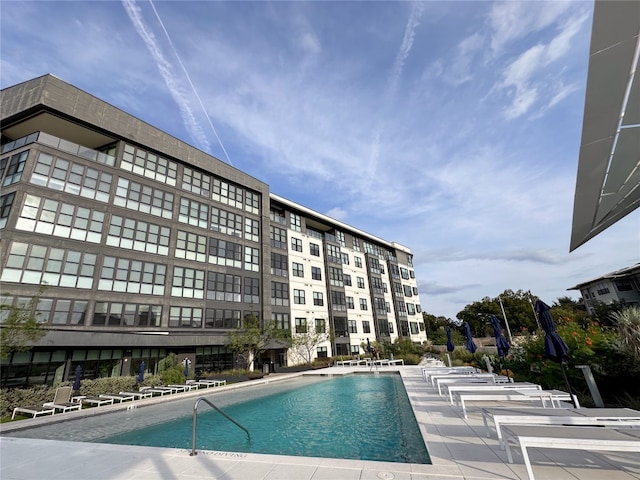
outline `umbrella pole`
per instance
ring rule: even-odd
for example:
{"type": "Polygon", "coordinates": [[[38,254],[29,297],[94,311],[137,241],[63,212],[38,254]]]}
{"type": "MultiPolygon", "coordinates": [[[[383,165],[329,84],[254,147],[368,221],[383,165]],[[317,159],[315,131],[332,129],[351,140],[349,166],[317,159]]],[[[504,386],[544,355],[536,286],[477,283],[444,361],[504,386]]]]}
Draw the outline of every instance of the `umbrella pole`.
{"type": "Polygon", "coordinates": [[[561,362],[560,364],[562,373],[563,374],[564,380],[571,398],[572,404],[574,408],[578,408],[575,397],[572,391],[572,388],[565,370],[565,362],[561,362]]]}

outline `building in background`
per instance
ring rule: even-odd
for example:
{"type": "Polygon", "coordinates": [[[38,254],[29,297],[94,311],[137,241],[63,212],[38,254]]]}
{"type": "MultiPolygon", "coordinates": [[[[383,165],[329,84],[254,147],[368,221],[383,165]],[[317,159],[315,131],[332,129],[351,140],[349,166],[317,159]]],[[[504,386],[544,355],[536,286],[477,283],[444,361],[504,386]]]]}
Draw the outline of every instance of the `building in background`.
{"type": "Polygon", "coordinates": [[[579,284],[568,290],[579,290],[588,312],[591,316],[595,313],[594,308],[598,303],[608,304],[616,303],[623,303],[627,305],[640,305],[640,263],[633,266],[605,274],[599,277],[579,284]]]}
{"type": "Polygon", "coordinates": [[[268,185],[49,74],[1,91],[0,224],[0,280],[3,304],[23,305],[40,294],[36,312],[48,333],[28,352],[17,352],[2,361],[2,386],[44,383],[67,379],[78,364],[87,378],[135,374],[141,361],[154,373],[158,362],[172,351],[203,372],[236,367],[236,357],[227,347],[228,332],[241,328],[242,317],[251,314],[298,335],[319,333],[309,355],[297,350],[272,348],[261,361],[287,366],[318,357],[364,354],[366,339],[391,342],[400,336],[421,344],[426,338],[410,249],[376,237],[271,193],[268,185]]]}

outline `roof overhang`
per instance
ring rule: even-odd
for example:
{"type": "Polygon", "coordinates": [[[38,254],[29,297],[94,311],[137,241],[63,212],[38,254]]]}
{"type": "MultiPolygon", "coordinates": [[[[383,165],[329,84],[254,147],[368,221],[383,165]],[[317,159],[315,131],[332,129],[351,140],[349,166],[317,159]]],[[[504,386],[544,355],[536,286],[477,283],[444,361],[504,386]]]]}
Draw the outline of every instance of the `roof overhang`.
{"type": "Polygon", "coordinates": [[[570,248],[571,252],[640,206],[640,72],[637,67],[640,54],[640,1],[625,1],[595,0],[582,134],[579,157],[570,248]]]}

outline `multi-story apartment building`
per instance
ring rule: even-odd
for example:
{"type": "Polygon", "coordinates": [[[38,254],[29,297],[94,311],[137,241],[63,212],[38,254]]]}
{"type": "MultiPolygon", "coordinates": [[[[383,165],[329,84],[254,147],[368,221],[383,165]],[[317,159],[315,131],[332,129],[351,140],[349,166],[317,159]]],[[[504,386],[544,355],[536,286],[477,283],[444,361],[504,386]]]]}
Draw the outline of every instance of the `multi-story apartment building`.
{"type": "Polygon", "coordinates": [[[251,314],[291,331],[293,336],[316,335],[308,352],[274,346],[262,360],[288,366],[319,357],[362,354],[366,339],[390,342],[401,336],[420,343],[426,339],[410,249],[376,237],[271,193],[268,185],[204,153],[53,76],[46,75],[0,91],[2,142],[0,162],[0,277],[3,305],[26,305],[37,297],[34,310],[47,333],[29,352],[15,352],[2,361],[2,384],[48,383],[65,378],[79,364],[87,377],[133,374],[142,360],[153,373],[159,360],[171,352],[188,359],[197,370],[218,370],[236,366],[236,359],[228,347],[228,333],[241,328],[243,316],[251,314]]]}
{"type": "Polygon", "coordinates": [[[588,281],[583,282],[569,289],[570,290],[579,290],[587,310],[591,316],[595,313],[594,307],[599,303],[610,304],[617,302],[629,305],[640,305],[640,263],[632,266],[608,273],[588,281]]]}

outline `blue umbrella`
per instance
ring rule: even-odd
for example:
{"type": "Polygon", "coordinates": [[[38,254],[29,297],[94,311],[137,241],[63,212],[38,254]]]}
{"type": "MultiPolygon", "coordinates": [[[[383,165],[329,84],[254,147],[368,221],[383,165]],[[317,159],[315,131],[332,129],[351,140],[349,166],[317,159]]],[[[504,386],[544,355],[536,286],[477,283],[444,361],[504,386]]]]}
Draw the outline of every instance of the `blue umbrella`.
{"type": "Polygon", "coordinates": [[[145,363],[146,362],[142,361],[139,368],[139,373],[137,377],[137,379],[138,383],[143,383],[144,381],[145,363]]]}
{"type": "Polygon", "coordinates": [[[572,389],[565,370],[565,364],[567,363],[569,352],[569,348],[566,343],[556,331],[554,321],[550,313],[550,307],[539,299],[535,303],[534,309],[537,314],[541,326],[545,333],[544,348],[545,356],[554,361],[560,364],[565,383],[571,396],[574,407],[578,407],[573,394],[572,389]]]}
{"type": "Polygon", "coordinates": [[[72,387],[74,391],[79,391],[81,387],[81,378],[82,370],[80,365],[79,364],[76,368],[75,373],[75,378],[74,382],[73,387],[72,387]]]}
{"type": "Polygon", "coordinates": [[[184,375],[187,379],[189,375],[189,368],[190,360],[187,358],[185,358],[184,361],[184,366],[185,366],[184,371],[184,375]]]}
{"type": "Polygon", "coordinates": [[[448,325],[446,329],[447,340],[446,347],[448,352],[453,352],[455,348],[455,346],[452,340],[452,336],[451,329],[448,325]]]}
{"type": "Polygon", "coordinates": [[[472,354],[476,352],[477,348],[476,344],[474,343],[472,335],[470,326],[468,322],[464,322],[464,325],[466,337],[466,349],[472,354]]]}
{"type": "Polygon", "coordinates": [[[555,324],[550,313],[550,307],[540,300],[537,300],[534,308],[538,316],[539,322],[545,333],[544,347],[545,355],[552,360],[559,363],[563,363],[567,361],[569,352],[569,348],[563,339],[558,334],[555,328],[555,324]]]}
{"type": "Polygon", "coordinates": [[[370,353],[372,352],[372,349],[369,338],[366,339],[367,343],[366,351],[370,353]]]}
{"type": "Polygon", "coordinates": [[[510,349],[510,346],[506,339],[502,334],[502,330],[500,322],[495,315],[490,315],[490,322],[493,328],[494,334],[496,340],[496,344],[497,352],[500,357],[506,357],[510,349]]]}

